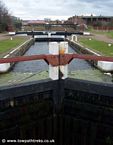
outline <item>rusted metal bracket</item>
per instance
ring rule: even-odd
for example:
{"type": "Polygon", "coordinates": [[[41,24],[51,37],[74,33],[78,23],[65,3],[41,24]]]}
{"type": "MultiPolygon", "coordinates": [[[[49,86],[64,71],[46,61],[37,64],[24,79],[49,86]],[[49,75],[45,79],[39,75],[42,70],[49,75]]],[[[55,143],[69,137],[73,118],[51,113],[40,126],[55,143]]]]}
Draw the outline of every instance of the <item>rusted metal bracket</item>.
{"type": "Polygon", "coordinates": [[[59,64],[59,55],[46,55],[45,59],[44,59],[48,65],[51,64],[53,66],[58,66],[59,64]]]}
{"type": "Polygon", "coordinates": [[[73,59],[73,54],[63,54],[61,55],[60,56],[60,65],[65,65],[70,63],[73,59]]]}

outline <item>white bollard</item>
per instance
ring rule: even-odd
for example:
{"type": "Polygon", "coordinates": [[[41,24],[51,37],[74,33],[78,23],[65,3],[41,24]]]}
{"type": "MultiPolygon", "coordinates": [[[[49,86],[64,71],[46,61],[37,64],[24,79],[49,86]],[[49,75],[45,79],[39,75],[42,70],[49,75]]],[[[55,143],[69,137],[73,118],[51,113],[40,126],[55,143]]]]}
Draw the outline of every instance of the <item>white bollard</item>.
{"type": "Polygon", "coordinates": [[[99,68],[104,71],[109,72],[109,71],[113,71],[113,62],[102,61],[98,61],[97,65],[98,67],[99,68]]]}
{"type": "Polygon", "coordinates": [[[6,72],[8,71],[10,67],[10,63],[2,63],[4,64],[0,64],[0,72],[3,72],[1,73],[6,72]]]}
{"type": "MultiPolygon", "coordinates": [[[[49,65],[49,77],[53,80],[58,80],[59,78],[59,66],[55,66],[55,67],[50,64],[49,65]]],[[[59,53],[59,47],[58,42],[50,42],[49,45],[49,54],[58,55],[59,53]]]]}
{"type": "MultiPolygon", "coordinates": [[[[66,79],[68,76],[68,64],[64,65],[61,65],[60,67],[60,71],[62,74],[63,75],[61,79],[66,79]]],[[[68,53],[68,42],[60,42],[60,52],[59,50],[60,54],[64,54],[68,53]]]]}
{"type": "MultiPolygon", "coordinates": [[[[10,68],[10,63],[1,63],[0,66],[0,72],[2,73],[7,72],[10,68]]],[[[9,56],[9,54],[3,57],[4,58],[8,58],[9,56]]]]}
{"type": "Polygon", "coordinates": [[[77,35],[72,35],[72,39],[70,40],[75,41],[77,42],[78,40],[77,39],[77,35]]]}

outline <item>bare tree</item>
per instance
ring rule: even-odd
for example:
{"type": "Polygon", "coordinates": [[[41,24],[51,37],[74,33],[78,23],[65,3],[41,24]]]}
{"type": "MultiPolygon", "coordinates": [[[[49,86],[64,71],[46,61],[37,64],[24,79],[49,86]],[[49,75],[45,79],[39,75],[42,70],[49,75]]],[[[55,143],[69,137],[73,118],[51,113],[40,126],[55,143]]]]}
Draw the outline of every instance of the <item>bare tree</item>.
{"type": "Polygon", "coordinates": [[[3,2],[0,0],[0,32],[5,31],[8,29],[8,25],[11,18],[10,17],[10,13],[9,15],[8,10],[3,2]]]}

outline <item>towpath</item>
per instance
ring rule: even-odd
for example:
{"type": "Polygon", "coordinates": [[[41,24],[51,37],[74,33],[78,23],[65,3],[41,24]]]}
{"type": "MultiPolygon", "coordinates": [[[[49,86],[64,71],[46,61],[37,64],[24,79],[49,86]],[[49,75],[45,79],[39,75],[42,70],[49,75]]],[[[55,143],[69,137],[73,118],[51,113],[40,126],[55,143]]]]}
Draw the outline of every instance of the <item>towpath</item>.
{"type": "Polygon", "coordinates": [[[0,40],[4,40],[9,38],[11,36],[7,36],[9,35],[7,34],[0,33],[0,40]]]}
{"type": "Polygon", "coordinates": [[[90,36],[93,38],[97,40],[106,42],[107,43],[113,43],[113,39],[111,38],[110,38],[104,34],[93,34],[93,36],[90,36]]]}

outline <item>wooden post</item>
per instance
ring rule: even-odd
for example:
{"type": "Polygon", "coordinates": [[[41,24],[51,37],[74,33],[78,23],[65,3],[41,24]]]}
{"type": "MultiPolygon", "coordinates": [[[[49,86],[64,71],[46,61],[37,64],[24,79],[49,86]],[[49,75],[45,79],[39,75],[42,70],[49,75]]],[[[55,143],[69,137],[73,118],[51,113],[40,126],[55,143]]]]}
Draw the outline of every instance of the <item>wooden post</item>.
{"type": "MultiPolygon", "coordinates": [[[[64,79],[68,77],[68,64],[64,65],[57,66],[53,67],[53,66],[49,64],[49,77],[53,80],[58,80],[60,77],[60,79],[64,79]]],[[[65,41],[59,43],[61,44],[59,46],[58,42],[50,42],[49,45],[49,53],[53,55],[59,55],[60,52],[60,54],[64,54],[68,53],[68,42],[63,42],[65,41]]],[[[59,62],[60,64],[60,59],[59,62]]]]}
{"type": "MultiPolygon", "coordinates": [[[[59,66],[57,66],[53,67],[53,66],[49,64],[49,77],[53,80],[58,80],[59,78],[59,66]]],[[[49,54],[58,55],[59,53],[59,47],[58,42],[50,42],[49,45],[49,54]]]]}
{"type": "MultiPolygon", "coordinates": [[[[66,79],[68,76],[68,64],[64,65],[62,65],[60,66],[60,70],[61,76],[60,74],[61,78],[62,79],[66,79]]],[[[68,42],[60,42],[60,48],[59,52],[60,54],[64,54],[68,53],[68,42]]]]}

